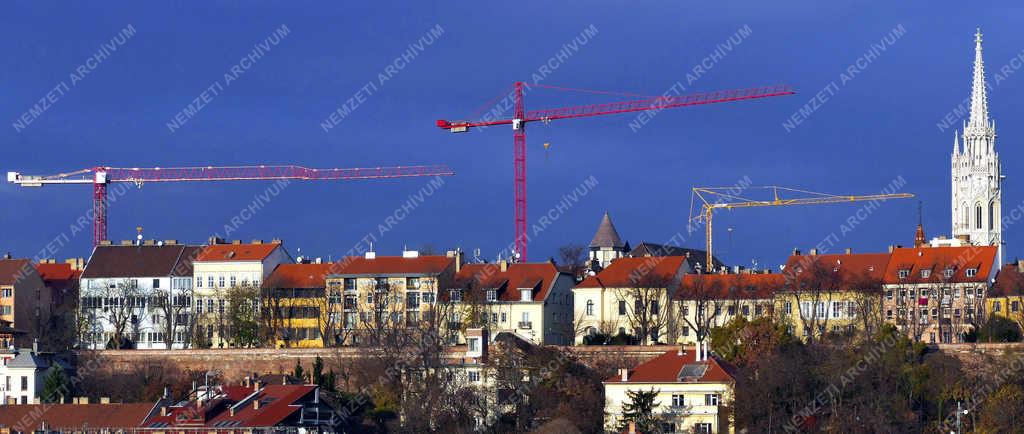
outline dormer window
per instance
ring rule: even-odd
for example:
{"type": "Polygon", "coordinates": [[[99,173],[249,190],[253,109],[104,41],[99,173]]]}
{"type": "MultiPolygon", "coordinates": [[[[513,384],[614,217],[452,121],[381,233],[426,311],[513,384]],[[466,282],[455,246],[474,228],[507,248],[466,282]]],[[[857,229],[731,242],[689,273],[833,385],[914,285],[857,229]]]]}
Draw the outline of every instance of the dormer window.
{"type": "Polygon", "coordinates": [[[910,270],[908,269],[902,269],[898,271],[898,275],[900,279],[904,279],[908,277],[910,273],[910,270]]]}
{"type": "Polygon", "coordinates": [[[496,290],[492,289],[490,289],[486,291],[486,300],[489,302],[493,302],[497,300],[497,295],[496,290]]]}
{"type": "Polygon", "coordinates": [[[942,272],[944,273],[944,277],[948,279],[953,277],[954,271],[954,269],[952,268],[947,268],[942,272]]]}
{"type": "Polygon", "coordinates": [[[977,273],[978,269],[976,268],[970,268],[966,269],[966,276],[969,277],[975,277],[977,273]]]}
{"type": "Polygon", "coordinates": [[[454,303],[458,303],[461,302],[461,290],[455,289],[453,289],[449,291],[450,300],[454,303]]]}
{"type": "Polygon", "coordinates": [[[521,301],[532,301],[532,289],[522,289],[520,290],[521,296],[521,301]]]}
{"type": "Polygon", "coordinates": [[[931,270],[929,269],[922,269],[920,272],[921,278],[926,279],[930,277],[931,270]]]}

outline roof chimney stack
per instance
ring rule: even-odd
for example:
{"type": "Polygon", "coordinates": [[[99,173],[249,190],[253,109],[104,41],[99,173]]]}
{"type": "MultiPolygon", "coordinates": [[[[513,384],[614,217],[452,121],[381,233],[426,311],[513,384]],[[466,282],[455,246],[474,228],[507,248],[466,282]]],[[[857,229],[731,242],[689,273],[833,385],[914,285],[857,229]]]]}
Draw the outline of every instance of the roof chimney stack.
{"type": "Polygon", "coordinates": [[[627,382],[629,377],[629,370],[626,368],[620,368],[619,371],[620,378],[622,382],[627,382]]]}

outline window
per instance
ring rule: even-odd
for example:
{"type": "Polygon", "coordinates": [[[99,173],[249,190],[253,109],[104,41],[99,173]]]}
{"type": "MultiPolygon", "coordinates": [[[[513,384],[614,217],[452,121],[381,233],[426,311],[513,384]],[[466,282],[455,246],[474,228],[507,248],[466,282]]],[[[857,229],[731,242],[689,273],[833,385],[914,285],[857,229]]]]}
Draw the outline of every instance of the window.
{"type": "Polygon", "coordinates": [[[651,303],[650,309],[650,313],[653,315],[658,315],[659,313],[659,305],[658,300],[652,300],[651,303]]]}
{"type": "Polygon", "coordinates": [[[1020,307],[1019,302],[1019,301],[1014,300],[1016,301],[1011,301],[1010,308],[1011,312],[1018,312],[1020,307]]]}
{"type": "Polygon", "coordinates": [[[588,316],[592,316],[594,313],[594,302],[591,300],[587,300],[585,314],[588,316]]]}
{"type": "Polygon", "coordinates": [[[493,302],[497,300],[497,295],[496,290],[492,289],[488,289],[486,293],[486,301],[491,302],[493,302]]]}
{"type": "Polygon", "coordinates": [[[152,279],[152,288],[155,289],[159,289],[160,287],[160,279],[152,279]]]}
{"type": "Polygon", "coordinates": [[[792,311],[792,302],[788,301],[785,301],[783,307],[783,312],[786,313],[791,313],[792,311]]]}
{"type": "Polygon", "coordinates": [[[689,326],[683,326],[682,331],[682,335],[685,336],[689,336],[690,330],[689,326]]]}
{"type": "Polygon", "coordinates": [[[21,391],[27,391],[28,389],[28,377],[26,376],[21,376],[21,391]]]}
{"type": "Polygon", "coordinates": [[[857,312],[857,307],[855,302],[853,301],[848,301],[847,304],[847,315],[852,318],[852,317],[856,316],[857,312]]]}
{"type": "Polygon", "coordinates": [[[943,272],[946,279],[952,278],[953,275],[955,270],[952,268],[946,268],[943,272]]]}
{"type": "Polygon", "coordinates": [[[976,226],[975,224],[976,229],[982,229],[983,225],[982,224],[982,208],[980,204],[977,204],[976,207],[976,226]]]}
{"type": "Polygon", "coordinates": [[[736,311],[736,309],[735,305],[731,305],[727,307],[727,315],[731,316],[735,315],[736,311]]]}
{"type": "Polygon", "coordinates": [[[476,352],[480,351],[480,338],[471,338],[467,340],[468,348],[468,352],[476,352]]]}
{"type": "Polygon", "coordinates": [[[432,292],[424,292],[422,293],[421,294],[421,301],[424,303],[431,303],[431,304],[435,302],[435,294],[432,292]]]}
{"type": "Polygon", "coordinates": [[[373,304],[374,302],[374,296],[372,292],[368,292],[367,294],[366,303],[369,304],[373,304]]]}
{"type": "Polygon", "coordinates": [[[379,277],[375,278],[375,289],[379,291],[382,291],[388,289],[389,285],[386,277],[379,277]]]}
{"type": "Polygon", "coordinates": [[[745,316],[749,316],[750,312],[749,305],[743,305],[741,310],[743,315],[745,316]]]}
{"type": "Polygon", "coordinates": [[[202,288],[203,286],[203,281],[202,276],[197,274],[196,279],[196,287],[198,288],[202,288]]]}
{"type": "Polygon", "coordinates": [[[930,277],[931,270],[929,269],[921,269],[920,272],[921,278],[926,279],[930,277]]]}
{"type": "Polygon", "coordinates": [[[908,277],[910,273],[910,270],[908,269],[902,269],[898,271],[898,275],[900,279],[904,279],[908,277]]]}
{"type": "Polygon", "coordinates": [[[685,406],[685,404],[684,395],[680,394],[673,394],[672,397],[672,407],[681,407],[685,406]]]}
{"type": "Polygon", "coordinates": [[[832,318],[836,318],[840,317],[842,303],[837,301],[833,301],[835,302],[832,302],[832,318]]]}
{"type": "Polygon", "coordinates": [[[197,302],[196,309],[196,314],[202,314],[203,312],[203,304],[201,299],[200,298],[197,302]]]}
{"type": "Polygon", "coordinates": [[[225,277],[224,275],[220,275],[219,277],[218,275],[218,287],[222,288],[225,287],[225,277]]]}
{"type": "Polygon", "coordinates": [[[693,432],[697,434],[712,434],[712,428],[711,423],[695,423],[693,427],[693,432]]]}
{"type": "Polygon", "coordinates": [[[356,289],[356,279],[354,278],[344,278],[344,290],[347,291],[355,291],[356,289]]]}
{"type": "Polygon", "coordinates": [[[420,286],[419,278],[417,277],[411,277],[406,279],[406,289],[418,289],[420,286]]]}
{"type": "Polygon", "coordinates": [[[468,378],[470,382],[479,382],[480,380],[480,372],[478,371],[469,371],[468,374],[468,378]]]}
{"type": "Polygon", "coordinates": [[[232,274],[231,273],[229,283],[230,281],[230,287],[234,288],[235,287],[237,286],[237,280],[236,275],[232,274]]]}
{"type": "Polygon", "coordinates": [[[500,321],[503,323],[507,321],[507,317],[506,312],[502,312],[500,315],[500,321]]]}
{"type": "Polygon", "coordinates": [[[893,316],[893,313],[891,309],[890,309],[886,311],[886,319],[887,319],[891,320],[893,316]]]}
{"type": "Polygon", "coordinates": [[[207,287],[212,288],[214,287],[214,281],[215,277],[212,275],[208,275],[207,278],[207,283],[208,283],[207,287]]]}
{"type": "Polygon", "coordinates": [[[705,405],[710,406],[715,406],[719,405],[719,395],[717,394],[705,394],[705,405]]]}
{"type": "Polygon", "coordinates": [[[520,291],[521,297],[521,301],[532,301],[532,289],[521,289],[520,291]]]}
{"type": "Polygon", "coordinates": [[[406,292],[406,309],[418,309],[420,306],[420,293],[416,292],[406,292]]]}
{"type": "Polygon", "coordinates": [[[968,268],[966,271],[966,276],[968,277],[972,277],[976,276],[978,269],[974,268],[968,268]]]}
{"type": "Polygon", "coordinates": [[[450,294],[450,298],[452,302],[456,303],[461,302],[461,290],[455,289],[449,290],[450,294]]]}
{"type": "Polygon", "coordinates": [[[624,300],[619,300],[618,307],[618,311],[619,315],[626,315],[626,301],[624,300]]]}

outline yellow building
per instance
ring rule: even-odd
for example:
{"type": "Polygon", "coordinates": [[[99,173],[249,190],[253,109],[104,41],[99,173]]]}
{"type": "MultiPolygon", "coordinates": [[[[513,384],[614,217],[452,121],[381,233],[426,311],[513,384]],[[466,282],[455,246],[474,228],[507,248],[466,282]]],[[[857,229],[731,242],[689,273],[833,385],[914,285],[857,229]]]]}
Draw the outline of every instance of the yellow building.
{"type": "Polygon", "coordinates": [[[326,276],[340,268],[340,263],[299,263],[299,264],[279,264],[263,284],[262,308],[271,315],[270,324],[265,324],[274,342],[274,346],[280,348],[296,347],[303,348],[316,348],[341,344],[344,337],[341,321],[342,315],[341,292],[336,290],[327,292],[326,276]]]}
{"type": "Polygon", "coordinates": [[[196,323],[196,334],[201,337],[204,343],[215,348],[232,346],[232,332],[228,318],[229,309],[227,299],[228,292],[233,289],[251,290],[254,294],[252,302],[258,304],[258,293],[262,283],[279,264],[294,262],[285,250],[280,240],[274,240],[268,244],[256,239],[247,244],[236,241],[228,244],[216,238],[211,245],[205,247],[193,262],[194,285],[193,292],[193,312],[196,323]]]}
{"type": "Polygon", "coordinates": [[[452,286],[448,288],[448,294],[442,294],[446,300],[458,300],[454,309],[458,314],[458,321],[449,321],[453,324],[460,323],[457,340],[463,343],[465,328],[476,327],[487,327],[493,336],[501,332],[510,332],[535,344],[571,345],[573,339],[572,324],[573,317],[572,288],[575,282],[573,276],[559,271],[552,262],[534,263],[510,263],[505,260],[494,264],[468,264],[460,267],[452,286]]]}
{"type": "Polygon", "coordinates": [[[374,334],[398,327],[408,327],[433,324],[442,319],[438,316],[438,290],[453,278],[461,258],[461,253],[452,252],[444,256],[434,255],[422,256],[416,251],[404,251],[402,256],[377,256],[375,252],[366,252],[364,256],[343,258],[326,277],[326,288],[331,293],[339,293],[342,304],[339,333],[343,336],[342,343],[355,343],[362,339],[372,339],[374,334]]]}
{"type": "Polygon", "coordinates": [[[996,277],[996,281],[989,293],[987,299],[987,310],[993,315],[1009,319],[1020,325],[1024,325],[1024,260],[1020,260],[1016,263],[1004,265],[996,277]]]}
{"type": "Polygon", "coordinates": [[[770,316],[774,313],[775,295],[785,284],[784,276],[780,274],[758,273],[740,273],[736,274],[691,274],[684,276],[682,283],[673,300],[673,311],[678,313],[675,330],[677,344],[692,345],[705,338],[707,333],[715,328],[723,326],[739,316],[752,320],[756,318],[770,316]]]}
{"type": "Polygon", "coordinates": [[[713,433],[734,433],[732,412],[730,408],[734,398],[735,378],[729,373],[731,369],[708,351],[699,351],[692,346],[673,349],[649,361],[630,369],[620,369],[618,375],[603,381],[605,393],[605,430],[620,432],[619,427],[628,422],[623,413],[623,405],[630,402],[629,392],[656,391],[656,396],[652,414],[658,421],[660,432],[713,433]]]}
{"type": "Polygon", "coordinates": [[[627,334],[641,342],[648,344],[666,341],[666,332],[671,324],[669,300],[673,297],[683,275],[693,270],[685,256],[652,257],[629,257],[617,259],[599,273],[588,277],[573,289],[575,343],[583,343],[586,336],[627,334]]]}

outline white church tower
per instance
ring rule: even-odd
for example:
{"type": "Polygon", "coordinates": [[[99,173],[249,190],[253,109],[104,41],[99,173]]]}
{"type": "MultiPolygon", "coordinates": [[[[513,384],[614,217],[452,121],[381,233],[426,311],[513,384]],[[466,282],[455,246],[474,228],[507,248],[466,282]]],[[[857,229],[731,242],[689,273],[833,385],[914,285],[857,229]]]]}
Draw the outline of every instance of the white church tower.
{"type": "Polygon", "coordinates": [[[973,76],[970,117],[964,125],[962,133],[955,134],[952,156],[952,236],[975,245],[993,245],[999,247],[998,262],[1002,266],[1001,189],[1002,179],[1000,163],[995,147],[995,123],[989,119],[982,52],[982,40],[980,30],[976,35],[976,47],[973,76]]]}

